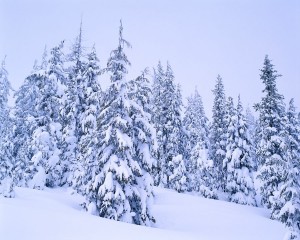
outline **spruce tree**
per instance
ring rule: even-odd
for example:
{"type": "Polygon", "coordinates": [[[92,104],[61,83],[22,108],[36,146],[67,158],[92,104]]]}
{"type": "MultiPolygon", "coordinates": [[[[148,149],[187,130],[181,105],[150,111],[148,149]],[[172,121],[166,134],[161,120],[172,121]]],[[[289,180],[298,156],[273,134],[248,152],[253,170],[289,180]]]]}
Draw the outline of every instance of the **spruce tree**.
{"type": "Polygon", "coordinates": [[[141,187],[140,179],[136,176],[142,176],[143,172],[136,156],[135,149],[136,143],[134,125],[133,113],[137,114],[135,105],[130,97],[129,90],[129,84],[126,79],[127,69],[130,63],[124,52],[124,45],[131,46],[123,37],[122,33],[123,29],[121,23],[119,34],[119,44],[117,49],[113,50],[107,64],[107,71],[110,75],[111,85],[104,94],[103,99],[102,108],[100,113],[97,127],[98,135],[98,155],[93,167],[92,178],[86,185],[86,200],[84,205],[87,210],[99,216],[125,222],[140,224],[148,224],[151,218],[147,211],[147,205],[145,202],[148,197],[141,187]]]}
{"type": "Polygon", "coordinates": [[[162,158],[160,159],[161,163],[161,179],[163,186],[167,188],[171,188],[175,189],[179,191],[184,191],[186,188],[186,175],[184,163],[182,147],[183,131],[182,123],[181,118],[181,104],[182,106],[181,95],[178,91],[174,82],[174,77],[173,72],[170,65],[168,63],[165,75],[165,80],[162,86],[161,102],[163,103],[162,108],[161,127],[163,131],[162,134],[162,143],[162,158]],[[182,187],[177,187],[180,185],[182,187]]]}
{"type": "Polygon", "coordinates": [[[26,181],[28,186],[34,188],[42,189],[44,186],[51,187],[60,185],[62,170],[59,156],[60,154],[59,143],[61,136],[61,128],[59,112],[60,106],[60,100],[62,93],[60,90],[61,83],[60,58],[63,45],[63,41],[59,46],[55,47],[51,50],[51,55],[48,66],[46,71],[39,71],[37,79],[40,81],[37,83],[38,91],[38,97],[34,109],[37,114],[34,120],[37,127],[32,133],[31,140],[29,145],[32,152],[32,156],[25,171],[26,173],[26,181]]]}
{"type": "Polygon", "coordinates": [[[151,90],[149,81],[146,75],[148,70],[144,70],[141,75],[134,80],[130,82],[130,86],[129,97],[132,102],[130,117],[132,118],[133,130],[133,157],[139,165],[141,172],[136,171],[135,174],[136,184],[139,191],[140,205],[135,204],[136,199],[134,199],[130,206],[135,206],[133,210],[137,213],[133,218],[134,223],[141,225],[150,225],[154,220],[151,209],[154,195],[153,190],[154,181],[152,175],[157,162],[156,163],[157,149],[157,142],[155,129],[151,117],[151,107],[150,100],[151,90]]]}
{"type": "Polygon", "coordinates": [[[287,126],[288,136],[288,147],[287,151],[288,159],[288,173],[287,178],[284,184],[282,185],[278,194],[275,198],[275,202],[272,206],[272,213],[271,218],[277,219],[283,223],[289,228],[289,232],[287,234],[286,239],[298,239],[300,236],[300,122],[297,117],[293,99],[291,99],[287,113],[288,122],[287,126]]]}
{"type": "Polygon", "coordinates": [[[61,110],[61,116],[63,124],[62,127],[62,147],[61,158],[63,162],[63,183],[67,183],[68,185],[72,185],[76,188],[77,177],[83,172],[83,166],[78,160],[78,152],[79,140],[83,134],[80,120],[84,111],[85,99],[84,87],[85,81],[83,75],[86,71],[86,66],[85,49],[82,44],[83,33],[82,32],[82,21],[80,25],[79,33],[71,47],[71,52],[66,56],[66,61],[69,66],[65,71],[67,75],[66,79],[64,83],[66,85],[65,96],[63,99],[63,106],[61,110]]]}
{"type": "Polygon", "coordinates": [[[39,86],[41,86],[41,82],[45,75],[45,72],[48,64],[47,53],[46,47],[43,54],[42,60],[40,66],[36,61],[34,65],[33,69],[30,75],[25,78],[24,82],[18,90],[14,93],[15,101],[14,115],[13,150],[13,156],[15,160],[15,172],[17,181],[19,186],[26,186],[25,170],[28,166],[29,162],[33,156],[33,152],[31,148],[31,143],[32,137],[34,130],[39,126],[36,120],[38,116],[38,113],[35,108],[38,102],[40,95],[39,86]]]}
{"type": "MultiPolygon", "coordinates": [[[[236,109],[234,108],[232,113],[228,119],[228,124],[226,150],[226,156],[223,165],[226,170],[226,175],[225,182],[226,192],[228,193],[229,201],[247,205],[256,205],[255,194],[253,179],[253,162],[251,156],[251,143],[249,139],[248,132],[248,127],[245,118],[243,114],[243,109],[239,96],[238,100],[238,104],[236,109]]],[[[233,107],[232,104],[229,105],[233,107]]]]}
{"type": "Polygon", "coordinates": [[[286,181],[287,173],[287,145],[286,118],[285,107],[283,101],[283,96],[279,94],[276,85],[276,81],[279,76],[273,65],[267,55],[264,61],[264,65],[261,71],[260,77],[265,87],[263,91],[265,95],[261,100],[261,102],[255,105],[255,109],[259,112],[259,126],[258,133],[259,141],[257,151],[258,159],[261,165],[257,176],[261,181],[262,185],[261,186],[262,203],[271,209],[273,202],[273,197],[277,195],[280,185],[286,181]]]}
{"type": "Polygon", "coordinates": [[[201,97],[196,88],[194,95],[188,98],[188,101],[183,122],[184,127],[187,134],[186,154],[187,162],[186,166],[188,174],[188,191],[199,191],[199,184],[198,158],[201,154],[201,156],[205,153],[205,157],[207,161],[209,147],[209,139],[208,120],[205,114],[203,105],[201,97]]]}
{"type": "Polygon", "coordinates": [[[165,75],[161,62],[159,62],[157,67],[157,71],[156,69],[154,69],[154,73],[152,89],[151,106],[152,120],[154,124],[154,126],[156,130],[157,142],[158,142],[157,159],[158,160],[153,174],[154,176],[154,184],[157,186],[161,184],[162,170],[162,165],[164,157],[164,143],[163,145],[164,140],[163,131],[164,133],[163,126],[163,121],[164,117],[163,114],[163,110],[162,110],[164,105],[162,95],[163,97],[163,86],[165,79],[165,75]]]}
{"type": "Polygon", "coordinates": [[[8,105],[8,99],[9,93],[12,88],[8,79],[8,73],[5,67],[5,58],[1,64],[0,71],[0,195],[7,197],[14,197],[14,188],[16,181],[14,174],[14,168],[15,162],[13,156],[12,131],[13,127],[12,120],[10,116],[10,109],[8,105]]]}
{"type": "Polygon", "coordinates": [[[84,89],[83,88],[84,96],[84,102],[83,111],[80,119],[82,130],[82,134],[80,137],[78,145],[78,163],[81,167],[76,169],[73,175],[73,186],[80,192],[85,193],[80,189],[84,189],[84,185],[91,179],[92,175],[93,167],[95,159],[96,161],[98,151],[97,146],[98,142],[97,133],[97,121],[101,108],[100,109],[101,104],[102,92],[98,77],[99,77],[100,73],[99,61],[97,57],[95,48],[93,47],[91,53],[87,55],[88,60],[85,72],[83,73],[84,89]]]}
{"type": "Polygon", "coordinates": [[[254,171],[257,171],[258,167],[258,161],[257,159],[255,150],[257,145],[258,139],[256,135],[256,131],[258,127],[257,122],[249,106],[246,109],[246,113],[245,115],[246,121],[248,128],[248,134],[251,146],[252,146],[250,155],[253,160],[253,163],[254,171]]]}
{"type": "Polygon", "coordinates": [[[210,153],[210,159],[212,159],[214,163],[215,173],[215,184],[214,188],[219,189],[225,190],[224,181],[224,176],[222,168],[223,168],[223,160],[225,156],[226,152],[226,125],[227,127],[226,120],[226,104],[225,95],[223,82],[221,77],[218,75],[215,87],[213,91],[214,95],[213,111],[212,122],[210,130],[210,146],[211,144],[210,153]]]}

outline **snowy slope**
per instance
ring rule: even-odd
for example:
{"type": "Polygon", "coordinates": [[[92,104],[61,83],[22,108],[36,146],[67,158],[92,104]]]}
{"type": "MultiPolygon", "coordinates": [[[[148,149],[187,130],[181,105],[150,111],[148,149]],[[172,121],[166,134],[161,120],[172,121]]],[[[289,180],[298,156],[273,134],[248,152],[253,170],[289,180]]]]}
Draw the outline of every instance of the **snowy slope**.
{"type": "Polygon", "coordinates": [[[0,238],[7,240],[41,240],[60,239],[64,240],[91,239],[102,239],[106,238],[113,239],[140,239],[144,240],[151,239],[170,239],[175,240],[179,239],[216,240],[245,240],[249,239],[260,240],[279,240],[283,238],[285,231],[284,227],[280,223],[268,219],[268,212],[264,209],[249,207],[221,201],[211,200],[185,194],[179,194],[173,191],[159,188],[155,189],[156,196],[154,208],[154,213],[157,221],[156,228],[143,227],[110,220],[91,215],[81,210],[80,204],[81,200],[79,195],[71,195],[69,189],[47,189],[43,191],[21,188],[16,188],[16,198],[10,199],[0,197],[0,238]]]}

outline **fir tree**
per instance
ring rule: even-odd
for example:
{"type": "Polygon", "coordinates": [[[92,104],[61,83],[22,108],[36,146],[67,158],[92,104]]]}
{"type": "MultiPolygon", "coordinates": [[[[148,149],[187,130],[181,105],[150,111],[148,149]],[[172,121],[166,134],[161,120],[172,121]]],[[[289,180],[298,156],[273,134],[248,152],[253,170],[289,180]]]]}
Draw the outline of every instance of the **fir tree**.
{"type": "Polygon", "coordinates": [[[186,164],[188,175],[188,182],[189,191],[199,191],[199,185],[198,178],[199,180],[198,171],[198,156],[203,154],[199,152],[208,152],[209,148],[209,139],[208,120],[205,114],[203,105],[201,97],[196,89],[194,95],[188,98],[188,103],[187,105],[183,122],[184,127],[187,132],[187,136],[188,140],[186,146],[186,154],[187,164],[186,164]]]}
{"type": "Polygon", "coordinates": [[[260,77],[265,86],[263,92],[265,94],[260,103],[255,105],[255,109],[259,112],[259,129],[258,133],[259,141],[257,151],[258,159],[261,165],[257,177],[261,180],[262,184],[261,188],[262,202],[265,205],[269,208],[273,205],[273,197],[277,194],[279,186],[286,181],[287,173],[287,158],[286,154],[287,148],[286,135],[286,120],[285,107],[283,101],[283,96],[279,94],[276,85],[276,81],[279,76],[273,65],[266,55],[260,77]]]}
{"type": "Polygon", "coordinates": [[[133,130],[133,137],[134,159],[138,162],[141,172],[135,172],[136,184],[139,190],[140,205],[136,205],[133,201],[130,206],[134,206],[134,212],[138,213],[134,217],[134,223],[141,225],[151,225],[152,222],[155,221],[152,215],[151,207],[153,200],[154,193],[153,192],[153,187],[154,183],[152,175],[155,165],[156,167],[157,143],[155,129],[151,119],[151,109],[150,100],[151,90],[149,81],[146,77],[147,71],[146,69],[141,75],[131,82],[129,97],[132,101],[131,112],[130,117],[132,118],[133,130]]]}
{"type": "Polygon", "coordinates": [[[80,121],[82,125],[82,134],[79,140],[78,147],[78,165],[83,167],[75,170],[77,171],[73,174],[74,176],[73,183],[78,192],[91,179],[93,169],[92,168],[97,157],[97,153],[98,151],[97,146],[98,142],[97,135],[97,121],[100,110],[102,91],[98,79],[100,72],[99,61],[97,57],[94,46],[90,54],[88,54],[88,61],[86,69],[83,75],[83,79],[85,83],[83,91],[85,95],[84,97],[85,103],[83,107],[84,112],[81,115],[80,121]]]}
{"type": "Polygon", "coordinates": [[[12,120],[10,116],[10,110],[8,104],[8,98],[11,87],[10,83],[8,79],[8,73],[5,67],[5,58],[1,64],[0,71],[0,195],[7,197],[14,197],[14,188],[16,181],[14,174],[14,160],[13,156],[12,131],[12,120]]]}
{"type": "Polygon", "coordinates": [[[85,49],[82,45],[82,40],[83,36],[82,29],[82,21],[80,25],[79,33],[71,47],[71,52],[68,54],[66,59],[69,66],[66,70],[67,76],[64,84],[66,85],[65,96],[63,100],[63,106],[61,112],[61,117],[63,122],[62,129],[62,151],[61,156],[63,163],[63,183],[67,183],[68,185],[72,185],[76,188],[77,177],[84,171],[81,162],[78,162],[78,152],[79,140],[83,134],[80,120],[84,111],[85,102],[85,95],[84,90],[85,80],[83,76],[86,71],[86,66],[85,49]]]}
{"type": "Polygon", "coordinates": [[[157,160],[157,165],[154,171],[154,184],[157,186],[161,184],[162,170],[162,165],[164,157],[164,150],[163,121],[164,118],[163,113],[163,105],[164,107],[163,98],[163,86],[165,79],[165,75],[161,62],[159,62],[157,67],[157,71],[156,69],[154,69],[154,73],[152,89],[151,105],[152,119],[157,135],[156,133],[158,145],[157,157],[158,161],[157,160]]]}
{"type": "Polygon", "coordinates": [[[288,155],[288,173],[286,182],[282,185],[278,194],[275,198],[275,202],[272,206],[272,213],[271,217],[279,220],[285,224],[290,230],[285,239],[298,239],[300,236],[300,122],[297,117],[293,99],[291,99],[287,113],[288,122],[287,126],[288,136],[288,150],[286,154],[288,155]]]}
{"type": "Polygon", "coordinates": [[[97,158],[94,162],[93,173],[91,180],[87,183],[86,188],[88,193],[84,205],[87,210],[99,216],[116,220],[139,224],[148,224],[151,218],[147,211],[147,205],[144,201],[148,198],[147,194],[141,194],[140,181],[136,176],[142,176],[143,172],[139,163],[136,158],[135,149],[136,140],[134,136],[134,128],[132,114],[136,112],[133,102],[130,98],[128,81],[126,80],[127,68],[130,64],[124,52],[124,45],[130,46],[128,42],[123,38],[122,33],[123,29],[121,23],[119,35],[119,43],[118,48],[112,51],[107,66],[107,70],[110,74],[111,84],[107,91],[105,92],[103,100],[103,107],[99,115],[98,127],[99,135],[98,137],[99,141],[98,147],[99,153],[97,158]]]}
{"type": "Polygon", "coordinates": [[[226,131],[226,126],[227,126],[225,118],[226,114],[225,95],[223,82],[221,77],[218,75],[216,83],[214,91],[213,89],[214,97],[213,111],[212,122],[210,132],[210,146],[211,144],[210,153],[210,158],[214,161],[215,175],[215,188],[220,188],[225,191],[224,180],[223,182],[224,177],[222,169],[223,165],[223,160],[225,156],[226,152],[226,135],[225,137],[226,131]]]}
{"type": "MultiPolygon", "coordinates": [[[[168,63],[165,75],[165,80],[162,86],[161,102],[163,103],[162,108],[162,114],[160,119],[162,120],[160,128],[162,129],[161,138],[162,149],[160,161],[161,161],[161,182],[165,188],[175,188],[175,186],[182,185],[181,190],[186,189],[186,181],[183,179],[186,179],[186,173],[183,173],[184,169],[182,167],[184,163],[183,156],[178,156],[183,154],[182,148],[183,149],[182,143],[183,135],[183,130],[181,118],[181,104],[182,106],[181,96],[175,86],[174,81],[174,77],[173,72],[170,65],[168,63]],[[182,161],[183,163],[178,163],[182,161]]],[[[177,186],[176,189],[180,189],[177,186]]]]}
{"type": "Polygon", "coordinates": [[[63,46],[63,41],[59,46],[55,47],[51,50],[51,55],[48,66],[46,71],[40,71],[38,79],[39,79],[37,86],[39,90],[38,98],[34,110],[38,113],[34,120],[36,123],[37,128],[32,133],[30,144],[30,148],[32,151],[32,156],[26,169],[26,174],[27,186],[35,188],[42,188],[45,186],[51,187],[60,185],[62,170],[59,155],[60,155],[59,142],[61,135],[61,128],[59,112],[60,106],[60,99],[62,95],[60,91],[61,72],[60,63],[61,50],[63,46]]]}
{"type": "Polygon", "coordinates": [[[246,109],[246,116],[245,114],[246,121],[248,128],[248,134],[250,142],[251,147],[252,146],[250,154],[252,159],[253,159],[253,163],[254,171],[257,171],[258,167],[258,162],[255,151],[257,145],[258,139],[256,135],[256,131],[258,127],[257,122],[249,106],[246,109]]]}
{"type": "Polygon", "coordinates": [[[45,48],[42,59],[41,65],[38,65],[37,61],[35,62],[32,73],[27,77],[24,82],[14,96],[15,98],[14,121],[13,144],[14,145],[13,152],[13,156],[15,160],[15,172],[17,180],[19,186],[25,186],[25,170],[28,166],[29,162],[33,155],[33,152],[31,148],[31,143],[32,137],[34,130],[38,127],[37,122],[38,113],[35,108],[38,102],[40,95],[39,89],[41,85],[42,78],[44,77],[47,66],[48,65],[47,52],[46,48],[45,48]]]}
{"type": "Polygon", "coordinates": [[[251,156],[251,143],[249,139],[248,132],[248,128],[245,117],[242,112],[243,110],[241,102],[239,96],[238,101],[237,109],[233,109],[233,112],[231,116],[228,120],[227,142],[226,147],[226,156],[223,165],[226,169],[226,183],[225,187],[230,201],[235,202],[241,204],[252,205],[256,205],[255,197],[255,193],[253,179],[253,162],[251,156]]]}

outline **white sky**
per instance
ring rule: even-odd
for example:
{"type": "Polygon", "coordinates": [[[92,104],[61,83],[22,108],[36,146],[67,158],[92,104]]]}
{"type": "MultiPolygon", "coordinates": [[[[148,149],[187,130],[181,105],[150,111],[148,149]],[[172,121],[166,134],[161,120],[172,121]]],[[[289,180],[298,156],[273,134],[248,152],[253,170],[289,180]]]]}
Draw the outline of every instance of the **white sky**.
{"type": "Polygon", "coordinates": [[[265,54],[269,55],[279,73],[283,75],[278,81],[279,92],[284,95],[287,101],[293,96],[300,111],[300,0],[193,0],[110,0],[105,1],[89,0],[0,0],[0,59],[7,55],[7,67],[13,87],[17,89],[31,70],[35,59],[40,59],[45,45],[51,48],[65,38],[68,47],[78,33],[81,16],[83,17],[84,43],[87,47],[91,47],[95,42],[101,66],[105,66],[111,50],[117,47],[119,19],[123,20],[125,38],[132,44],[133,48],[126,51],[132,64],[129,76],[133,77],[138,75],[143,68],[156,66],[159,59],[164,64],[169,61],[173,69],[177,83],[181,84],[184,98],[193,93],[196,85],[203,99],[207,115],[211,116],[213,96],[211,91],[214,87],[216,77],[219,73],[224,81],[226,96],[232,96],[236,100],[239,93],[245,106],[260,101],[263,86],[259,77],[259,70],[262,66],[265,54]]]}

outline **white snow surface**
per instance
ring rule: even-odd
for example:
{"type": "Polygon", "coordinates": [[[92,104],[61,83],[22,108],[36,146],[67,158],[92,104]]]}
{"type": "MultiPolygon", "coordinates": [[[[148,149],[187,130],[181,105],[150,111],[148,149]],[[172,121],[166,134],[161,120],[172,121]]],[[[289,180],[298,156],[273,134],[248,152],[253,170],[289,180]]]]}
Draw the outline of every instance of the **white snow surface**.
{"type": "Polygon", "coordinates": [[[157,221],[153,228],[134,225],[102,218],[90,214],[84,211],[79,204],[83,201],[82,197],[76,194],[72,194],[70,189],[62,188],[39,190],[23,188],[16,188],[16,198],[10,198],[0,197],[0,233],[1,239],[10,240],[54,240],[110,239],[151,240],[169,239],[176,240],[187,240],[191,239],[200,240],[282,240],[285,234],[285,228],[281,223],[269,219],[268,210],[221,201],[207,199],[187,194],[180,194],[173,191],[155,187],[155,200],[153,208],[153,213],[157,221]]]}

